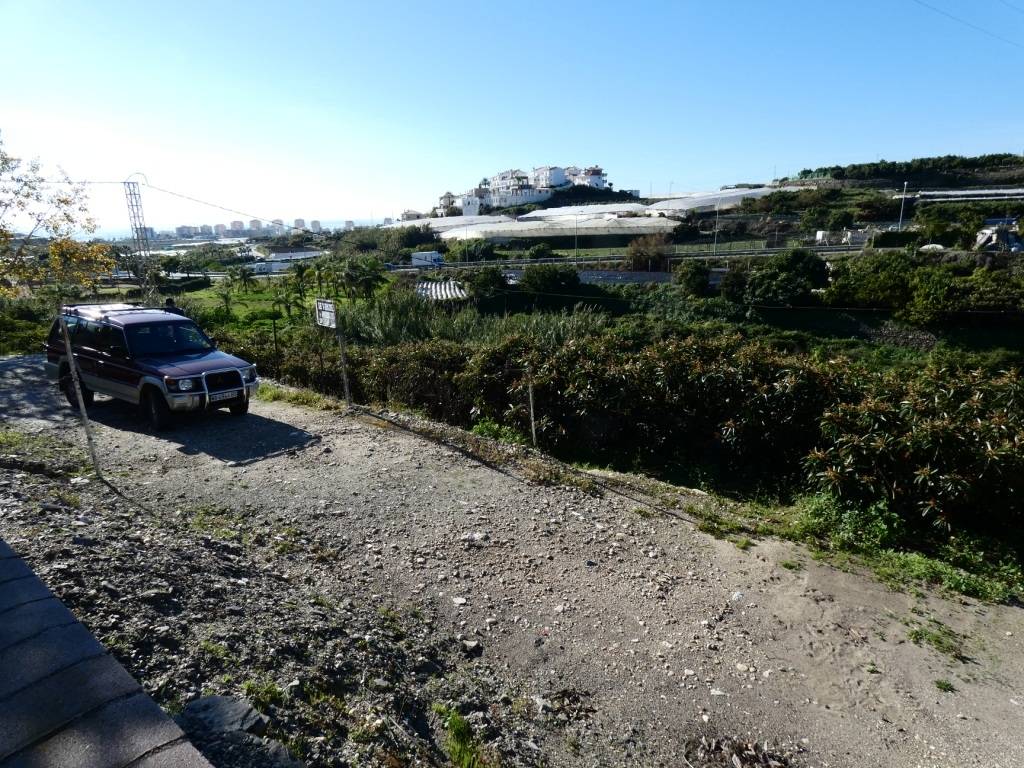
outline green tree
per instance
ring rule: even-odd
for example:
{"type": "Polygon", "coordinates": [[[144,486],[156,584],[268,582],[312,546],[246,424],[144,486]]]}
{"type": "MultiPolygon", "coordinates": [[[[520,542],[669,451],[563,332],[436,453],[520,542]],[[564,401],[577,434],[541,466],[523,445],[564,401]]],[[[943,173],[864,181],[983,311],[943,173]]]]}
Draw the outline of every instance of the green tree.
{"type": "Polygon", "coordinates": [[[291,280],[285,277],[283,278],[271,278],[272,282],[270,288],[272,308],[283,310],[285,314],[290,320],[293,310],[302,306],[302,302],[295,290],[291,280]]]}
{"type": "Polygon", "coordinates": [[[749,273],[748,263],[735,259],[729,260],[727,271],[722,277],[719,288],[722,297],[734,303],[744,303],[749,273]]]}
{"type": "Polygon", "coordinates": [[[289,271],[294,281],[294,288],[303,302],[306,296],[306,290],[307,280],[310,275],[311,265],[305,261],[297,261],[290,266],[289,271]]]}
{"type": "Polygon", "coordinates": [[[540,294],[563,294],[579,287],[580,283],[578,272],[572,266],[553,264],[530,264],[525,267],[519,285],[520,290],[527,293],[540,294]]]}
{"type": "Polygon", "coordinates": [[[460,262],[489,260],[494,258],[494,244],[482,239],[469,239],[467,240],[459,240],[449,244],[448,250],[445,259],[450,262],[460,262]]]}
{"type": "Polygon", "coordinates": [[[15,296],[41,281],[64,286],[85,286],[93,283],[99,274],[110,272],[115,265],[109,245],[96,242],[84,243],[73,238],[76,233],[94,231],[95,225],[88,213],[88,201],[83,185],[75,184],[63,173],[58,184],[49,183],[37,159],[26,162],[7,153],[0,139],[0,296],[15,296]]]}
{"type": "Polygon", "coordinates": [[[630,271],[664,271],[667,267],[672,250],[670,239],[666,234],[654,234],[638,237],[631,241],[627,249],[627,266],[630,271]]]}
{"type": "Polygon", "coordinates": [[[826,286],[828,279],[828,272],[825,263],[812,252],[802,249],[795,249],[783,254],[771,257],[755,264],[749,273],[745,295],[745,300],[748,304],[777,306],[809,303],[813,290],[826,286]]]}
{"type": "Polygon", "coordinates": [[[169,274],[181,271],[182,263],[181,257],[177,255],[166,255],[161,257],[159,262],[162,269],[169,274]]]}
{"type": "Polygon", "coordinates": [[[243,291],[248,292],[252,291],[256,286],[257,283],[254,271],[251,267],[242,266],[239,270],[239,282],[243,291]]]}
{"type": "Polygon", "coordinates": [[[225,279],[212,291],[221,303],[224,316],[230,318],[232,314],[232,309],[235,302],[235,296],[231,286],[225,279]]]}
{"type": "Polygon", "coordinates": [[[507,289],[507,282],[501,269],[496,266],[484,266],[484,267],[468,270],[463,279],[472,295],[477,298],[489,298],[507,289]]]}
{"type": "Polygon", "coordinates": [[[674,271],[674,280],[686,294],[695,297],[707,296],[710,291],[710,269],[704,259],[687,259],[680,262],[674,271]]]}
{"type": "Polygon", "coordinates": [[[831,212],[828,217],[826,228],[831,232],[841,231],[852,227],[854,223],[854,216],[853,211],[846,209],[831,212]]]}
{"type": "Polygon", "coordinates": [[[532,246],[526,251],[526,258],[533,260],[544,259],[550,259],[554,254],[552,247],[547,243],[539,243],[532,246]]]}

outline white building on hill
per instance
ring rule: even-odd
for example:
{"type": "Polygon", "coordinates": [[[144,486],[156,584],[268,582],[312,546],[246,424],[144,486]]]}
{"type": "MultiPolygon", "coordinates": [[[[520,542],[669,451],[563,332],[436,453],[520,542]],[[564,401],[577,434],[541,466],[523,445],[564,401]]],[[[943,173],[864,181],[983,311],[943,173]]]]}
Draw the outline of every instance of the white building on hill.
{"type": "MultiPolygon", "coordinates": [[[[509,169],[481,181],[480,185],[455,199],[465,216],[479,216],[483,207],[498,208],[536,203],[550,198],[555,190],[575,185],[601,189],[610,188],[607,182],[607,175],[601,167],[595,165],[582,169],[578,167],[543,166],[534,168],[529,174],[519,169],[509,169]]],[[[447,193],[441,200],[447,199],[447,193]]]]}

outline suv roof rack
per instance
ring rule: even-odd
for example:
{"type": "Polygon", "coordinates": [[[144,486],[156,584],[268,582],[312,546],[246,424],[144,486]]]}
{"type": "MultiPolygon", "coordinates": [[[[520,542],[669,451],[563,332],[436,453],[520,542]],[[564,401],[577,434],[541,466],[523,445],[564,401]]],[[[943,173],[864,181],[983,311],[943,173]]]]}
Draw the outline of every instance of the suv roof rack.
{"type": "Polygon", "coordinates": [[[84,312],[93,313],[103,316],[120,313],[131,313],[143,311],[167,311],[162,308],[145,306],[139,303],[122,303],[100,304],[91,303],[93,304],[75,304],[63,305],[62,312],[73,315],[80,315],[84,312]]]}

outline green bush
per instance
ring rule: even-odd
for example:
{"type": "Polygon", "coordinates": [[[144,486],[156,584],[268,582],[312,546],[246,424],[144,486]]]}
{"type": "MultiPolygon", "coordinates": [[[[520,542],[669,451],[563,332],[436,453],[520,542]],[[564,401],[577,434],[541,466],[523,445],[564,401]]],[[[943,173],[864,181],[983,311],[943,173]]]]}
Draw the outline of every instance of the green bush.
{"type": "Polygon", "coordinates": [[[898,372],[860,377],[856,384],[859,396],[844,399],[828,407],[822,416],[820,444],[807,458],[811,484],[852,504],[869,505],[881,500],[902,516],[909,528],[938,524],[945,528],[993,532],[1020,523],[1024,492],[1024,390],[1019,372],[993,373],[944,368],[912,373],[898,372]]]}
{"type": "Polygon", "coordinates": [[[688,296],[699,297],[706,296],[710,291],[710,268],[705,260],[697,259],[689,259],[679,263],[675,270],[674,281],[688,296]]]}
{"type": "Polygon", "coordinates": [[[833,549],[856,552],[871,552],[900,545],[904,536],[904,524],[900,517],[889,509],[886,503],[881,501],[865,506],[844,503],[832,495],[821,493],[801,499],[798,505],[800,513],[796,528],[799,532],[825,542],[833,549]]]}

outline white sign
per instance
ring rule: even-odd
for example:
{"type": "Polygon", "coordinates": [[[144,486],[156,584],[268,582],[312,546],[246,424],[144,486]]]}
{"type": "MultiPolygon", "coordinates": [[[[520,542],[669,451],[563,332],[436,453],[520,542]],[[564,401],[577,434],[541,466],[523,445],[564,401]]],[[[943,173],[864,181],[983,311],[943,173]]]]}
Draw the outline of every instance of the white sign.
{"type": "Polygon", "coordinates": [[[316,321],[317,325],[333,328],[337,328],[336,319],[336,311],[334,302],[331,300],[317,299],[315,303],[316,321]]]}

